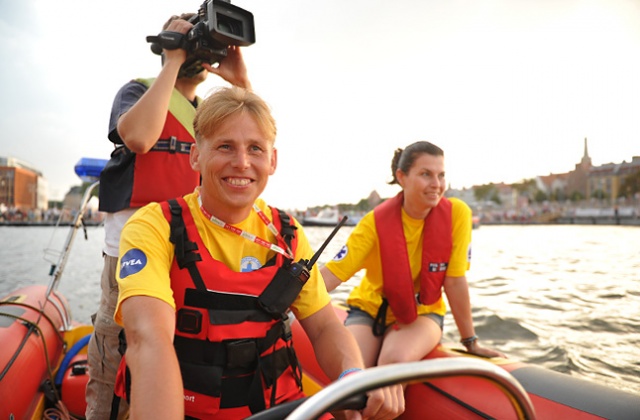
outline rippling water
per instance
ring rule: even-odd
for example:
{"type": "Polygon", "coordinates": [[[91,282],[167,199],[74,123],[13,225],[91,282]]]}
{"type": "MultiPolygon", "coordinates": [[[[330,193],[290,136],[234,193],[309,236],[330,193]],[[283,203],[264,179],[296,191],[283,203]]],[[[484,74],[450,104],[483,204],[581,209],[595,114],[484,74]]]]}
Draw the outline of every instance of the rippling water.
{"type": "MultiPolygon", "coordinates": [[[[499,349],[511,357],[640,394],[640,362],[637,355],[640,344],[640,228],[619,226],[485,226],[473,231],[473,256],[469,279],[476,330],[485,345],[499,349]]],[[[35,227],[0,227],[0,296],[22,285],[48,282],[50,263],[43,259],[44,249],[61,250],[69,228],[35,227]]],[[[79,232],[62,277],[59,289],[70,301],[74,318],[80,322],[88,322],[99,301],[99,282],[102,265],[101,250],[104,232],[102,227],[89,227],[87,241],[79,232]]],[[[319,263],[326,262],[339,250],[352,228],[343,227],[322,254],[319,263]]],[[[311,244],[318,247],[330,233],[330,228],[306,228],[311,244]]],[[[445,340],[457,342],[459,338],[452,316],[445,317],[445,340]]],[[[352,286],[360,280],[357,276],[336,290],[333,295],[336,300],[344,300],[352,286]]],[[[57,255],[48,254],[49,260],[57,262],[57,255]]]]}

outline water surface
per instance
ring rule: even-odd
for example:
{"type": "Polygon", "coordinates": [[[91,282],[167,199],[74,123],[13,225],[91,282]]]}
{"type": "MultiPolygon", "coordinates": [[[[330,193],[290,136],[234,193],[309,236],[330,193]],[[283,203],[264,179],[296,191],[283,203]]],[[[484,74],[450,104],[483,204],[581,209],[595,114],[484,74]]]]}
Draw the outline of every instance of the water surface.
{"type": "MultiPolygon", "coordinates": [[[[637,354],[640,343],[640,228],[620,226],[535,225],[517,226],[485,226],[473,231],[472,269],[468,272],[476,330],[484,345],[499,349],[513,358],[542,365],[554,370],[640,394],[640,365],[637,354]]],[[[45,249],[60,250],[70,228],[36,227],[0,227],[0,296],[22,285],[49,282],[50,263],[43,258],[45,249]]],[[[80,322],[88,322],[98,303],[100,277],[102,266],[101,250],[104,232],[102,227],[88,227],[88,241],[78,234],[60,283],[60,290],[70,302],[74,319],[80,322]]],[[[339,250],[352,228],[343,226],[322,255],[318,263],[325,263],[339,250]]],[[[332,231],[328,228],[306,228],[306,232],[313,246],[317,248],[332,231]]],[[[457,342],[459,337],[452,317],[449,313],[445,319],[445,341],[457,342]]],[[[356,276],[332,293],[335,300],[344,300],[350,290],[360,279],[356,276]]],[[[57,262],[57,254],[47,253],[49,261],[57,262]]]]}

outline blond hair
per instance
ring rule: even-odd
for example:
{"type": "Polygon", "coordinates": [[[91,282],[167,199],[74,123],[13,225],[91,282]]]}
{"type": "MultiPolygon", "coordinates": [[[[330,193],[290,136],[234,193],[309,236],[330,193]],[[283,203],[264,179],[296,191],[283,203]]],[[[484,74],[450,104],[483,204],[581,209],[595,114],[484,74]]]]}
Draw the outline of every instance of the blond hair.
{"type": "Polygon", "coordinates": [[[242,88],[233,86],[228,88],[222,88],[216,91],[204,100],[197,108],[194,124],[196,143],[200,143],[203,138],[212,136],[221,125],[230,117],[240,112],[245,112],[254,118],[260,130],[267,139],[274,143],[276,135],[276,124],[269,107],[257,94],[242,88]]]}

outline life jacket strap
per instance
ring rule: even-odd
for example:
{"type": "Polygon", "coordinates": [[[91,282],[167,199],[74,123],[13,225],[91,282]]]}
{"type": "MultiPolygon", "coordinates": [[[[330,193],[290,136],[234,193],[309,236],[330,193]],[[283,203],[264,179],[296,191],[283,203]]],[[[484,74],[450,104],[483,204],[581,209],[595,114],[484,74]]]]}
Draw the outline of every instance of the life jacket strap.
{"type": "Polygon", "coordinates": [[[175,136],[171,136],[170,138],[166,139],[159,139],[156,143],[151,150],[152,151],[168,152],[172,154],[178,153],[185,154],[189,154],[191,146],[194,143],[188,142],[179,141],[175,136]]]}
{"type": "Polygon", "coordinates": [[[272,388],[272,398],[271,405],[275,404],[277,380],[290,366],[293,370],[297,385],[301,387],[300,367],[291,342],[291,331],[285,323],[280,322],[270,329],[266,337],[261,339],[229,340],[222,342],[210,342],[179,336],[174,336],[174,344],[179,361],[185,388],[202,394],[220,398],[220,408],[247,406],[253,412],[265,410],[263,382],[267,388],[272,388]],[[286,345],[265,356],[259,357],[265,350],[275,345],[279,338],[285,339],[286,345]]]}
{"type": "Polygon", "coordinates": [[[389,305],[389,303],[387,299],[383,297],[382,303],[379,308],[373,323],[372,327],[373,335],[377,337],[380,337],[384,335],[386,328],[386,318],[387,312],[389,305]]]}
{"type": "Polygon", "coordinates": [[[195,263],[202,260],[200,254],[196,252],[198,248],[196,243],[189,240],[186,231],[186,227],[182,215],[182,207],[175,198],[168,201],[171,213],[170,230],[170,241],[175,245],[175,255],[178,265],[181,269],[187,267],[195,284],[198,289],[206,291],[207,289],[197,268],[195,263]]]}
{"type": "Polygon", "coordinates": [[[296,234],[297,226],[291,223],[291,219],[289,215],[285,212],[279,209],[277,209],[281,222],[281,234],[285,241],[288,246],[291,247],[291,244],[296,234]]]}
{"type": "Polygon", "coordinates": [[[246,369],[255,369],[255,361],[257,357],[271,347],[280,339],[290,342],[291,338],[290,334],[287,334],[288,326],[283,328],[284,322],[278,322],[268,331],[265,337],[256,339],[225,340],[221,342],[214,342],[208,341],[176,335],[174,338],[174,346],[178,355],[179,359],[196,363],[203,363],[220,366],[230,369],[242,368],[246,374],[246,369]]]}

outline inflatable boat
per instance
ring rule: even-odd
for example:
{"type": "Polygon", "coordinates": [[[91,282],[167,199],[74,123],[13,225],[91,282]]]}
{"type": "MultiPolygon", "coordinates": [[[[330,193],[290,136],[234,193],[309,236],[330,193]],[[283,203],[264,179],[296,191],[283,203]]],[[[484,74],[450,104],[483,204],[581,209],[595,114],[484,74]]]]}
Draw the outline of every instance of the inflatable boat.
{"type": "Polygon", "coordinates": [[[92,326],[69,324],[67,303],[64,297],[55,291],[48,294],[47,286],[36,285],[22,288],[12,292],[0,299],[0,405],[0,419],[41,419],[45,417],[45,412],[65,413],[76,418],[84,417],[86,405],[84,399],[86,383],[88,379],[86,352],[86,346],[92,326]]]}
{"type": "MultiPolygon", "coordinates": [[[[406,390],[406,409],[402,419],[439,419],[448,418],[471,419],[504,419],[527,418],[550,419],[638,419],[640,414],[640,396],[518,361],[500,358],[486,359],[473,356],[451,345],[442,344],[423,359],[437,372],[432,378],[417,381],[412,378],[406,390]],[[515,398],[504,384],[496,383],[474,372],[478,361],[499,369],[522,388],[532,408],[530,415],[513,403],[515,398]]],[[[82,419],[86,406],[84,394],[88,377],[86,355],[86,346],[92,327],[85,325],[65,325],[67,301],[56,291],[47,298],[47,286],[29,286],[12,292],[0,300],[0,399],[0,419],[43,419],[47,410],[82,419]]],[[[317,363],[311,344],[298,322],[294,321],[292,325],[293,338],[303,373],[303,386],[306,394],[310,396],[329,389],[331,382],[322,371],[317,363]]],[[[334,304],[335,312],[342,318],[346,311],[338,304],[334,304]]],[[[386,367],[396,373],[408,368],[399,365],[386,367]]],[[[279,413],[272,417],[264,416],[259,419],[284,418],[279,413]]],[[[409,370],[412,374],[418,370],[418,366],[409,370]]],[[[349,375],[357,379],[358,374],[349,375]]]]}
{"type": "MultiPolygon", "coordinates": [[[[470,355],[455,345],[442,344],[425,357],[424,361],[372,368],[332,383],[318,366],[312,346],[298,322],[294,319],[291,325],[294,343],[303,374],[303,388],[309,399],[267,410],[252,417],[256,419],[308,419],[330,409],[352,406],[351,397],[360,396],[367,390],[393,383],[407,383],[405,419],[509,419],[513,418],[564,419],[640,419],[640,396],[511,359],[494,358],[486,359],[470,355]]],[[[88,378],[86,347],[92,330],[92,326],[75,324],[72,320],[66,299],[56,290],[77,230],[82,226],[82,211],[98,182],[87,189],[58,262],[52,266],[50,284],[23,287],[0,298],[0,419],[60,419],[83,418],[85,410],[85,388],[88,378]]],[[[334,309],[342,320],[346,315],[344,307],[335,302],[334,309]]],[[[80,165],[85,175],[87,165],[80,165]]]]}
{"type": "Polygon", "coordinates": [[[76,174],[84,181],[94,181],[87,188],[58,258],[52,265],[49,273],[50,279],[48,285],[33,285],[15,290],[0,298],[0,419],[58,419],[83,418],[85,413],[85,389],[88,378],[86,347],[93,327],[73,322],[67,299],[57,290],[78,230],[85,227],[83,217],[93,191],[99,184],[97,178],[106,160],[83,158],[75,167],[76,174]]]}
{"type": "MultiPolygon", "coordinates": [[[[504,384],[496,383],[476,373],[477,361],[494,366],[505,372],[523,388],[533,408],[533,417],[540,419],[582,419],[586,420],[603,419],[640,419],[640,396],[537,366],[511,359],[495,358],[484,358],[472,355],[452,344],[441,344],[424,358],[424,362],[437,372],[430,379],[417,381],[413,377],[406,389],[406,410],[402,419],[511,419],[532,417],[522,413],[514,403],[516,395],[508,390],[504,384]],[[454,375],[445,368],[452,362],[462,363],[462,369],[456,365],[454,375]],[[464,361],[472,361],[469,371],[465,372],[464,361]]],[[[294,321],[292,327],[295,348],[303,371],[303,383],[306,395],[312,395],[332,384],[317,363],[313,349],[299,323],[294,321]]],[[[347,316],[343,306],[334,304],[335,311],[342,320],[347,316]]],[[[415,365],[417,370],[422,365],[415,365]]]]}

